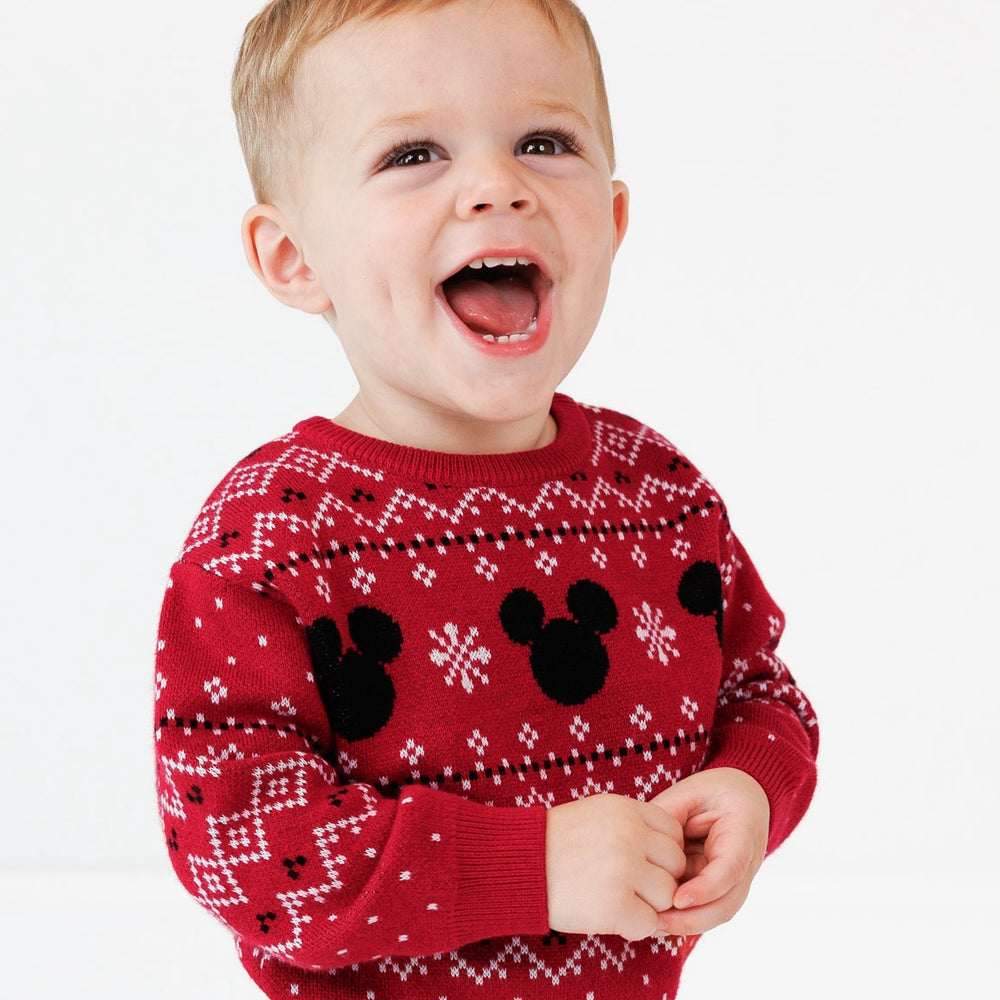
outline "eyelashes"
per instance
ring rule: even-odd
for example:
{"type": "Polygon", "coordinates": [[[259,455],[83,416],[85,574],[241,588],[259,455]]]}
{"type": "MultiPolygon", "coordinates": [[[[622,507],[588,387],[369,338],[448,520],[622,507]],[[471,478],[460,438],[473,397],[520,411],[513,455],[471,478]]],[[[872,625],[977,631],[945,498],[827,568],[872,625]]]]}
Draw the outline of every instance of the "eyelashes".
{"type": "Polygon", "coordinates": [[[443,158],[434,141],[429,138],[408,140],[393,147],[384,154],[378,161],[376,165],[376,172],[393,167],[414,166],[439,160],[443,158]]]}
{"type": "Polygon", "coordinates": [[[548,129],[532,133],[521,142],[518,147],[522,155],[550,155],[577,154],[582,151],[582,146],[578,138],[574,133],[557,129],[548,129]],[[539,147],[549,144],[558,147],[548,152],[543,152],[539,147]]]}
{"type": "MultiPolygon", "coordinates": [[[[527,133],[515,146],[515,156],[542,156],[579,155],[583,150],[583,144],[574,132],[560,129],[541,129],[527,133]]],[[[407,139],[393,146],[380,157],[375,165],[375,173],[392,168],[404,168],[424,165],[446,159],[446,155],[440,146],[430,137],[407,139]]]]}

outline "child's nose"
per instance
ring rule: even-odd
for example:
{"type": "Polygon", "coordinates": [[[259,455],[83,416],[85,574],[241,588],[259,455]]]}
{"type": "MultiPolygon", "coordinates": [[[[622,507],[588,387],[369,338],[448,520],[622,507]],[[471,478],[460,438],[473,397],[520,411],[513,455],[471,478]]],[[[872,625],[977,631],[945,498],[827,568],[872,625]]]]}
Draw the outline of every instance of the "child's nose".
{"type": "Polygon", "coordinates": [[[537,197],[524,176],[523,168],[515,161],[502,163],[493,162],[470,165],[465,182],[459,194],[456,208],[460,217],[467,219],[495,212],[511,212],[530,215],[537,209],[537,197]]]}

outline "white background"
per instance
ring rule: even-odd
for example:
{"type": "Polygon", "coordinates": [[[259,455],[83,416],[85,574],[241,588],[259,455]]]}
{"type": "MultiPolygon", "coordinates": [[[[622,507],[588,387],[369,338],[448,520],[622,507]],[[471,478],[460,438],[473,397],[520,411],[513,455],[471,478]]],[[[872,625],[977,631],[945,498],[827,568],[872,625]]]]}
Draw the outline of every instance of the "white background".
{"type": "MultiPolygon", "coordinates": [[[[688,967],[687,996],[797,997],[992,997],[998,967],[997,584],[997,338],[1000,261],[1000,3],[990,0],[589,0],[582,4],[602,45],[619,145],[619,174],[632,188],[632,221],[601,328],[566,390],[640,416],[689,452],[727,498],[737,529],[790,620],[783,652],[822,716],[821,784],[812,811],[790,842],[767,863],[741,916],[703,941],[688,967]]],[[[237,226],[250,197],[228,106],[227,80],[240,34],[257,0],[176,0],[167,7],[116,0],[58,1],[5,9],[0,82],[2,221],[0,248],[4,544],[0,759],[0,955],[11,996],[253,997],[224,934],[171,880],[152,795],[151,677],[158,607],[168,568],[204,496],[234,460],[305,415],[337,412],[352,392],[347,366],[325,324],[274,304],[244,266],[237,226]]]]}

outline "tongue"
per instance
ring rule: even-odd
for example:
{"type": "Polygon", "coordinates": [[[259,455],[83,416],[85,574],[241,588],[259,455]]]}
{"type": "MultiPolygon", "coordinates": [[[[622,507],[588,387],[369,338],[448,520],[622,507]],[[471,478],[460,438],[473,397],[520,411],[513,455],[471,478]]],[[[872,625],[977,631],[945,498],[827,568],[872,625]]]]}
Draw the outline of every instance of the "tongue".
{"type": "Polygon", "coordinates": [[[473,279],[458,281],[447,286],[447,298],[453,311],[473,331],[483,335],[506,336],[526,332],[537,315],[538,300],[530,284],[519,276],[509,276],[492,283],[473,279]]]}

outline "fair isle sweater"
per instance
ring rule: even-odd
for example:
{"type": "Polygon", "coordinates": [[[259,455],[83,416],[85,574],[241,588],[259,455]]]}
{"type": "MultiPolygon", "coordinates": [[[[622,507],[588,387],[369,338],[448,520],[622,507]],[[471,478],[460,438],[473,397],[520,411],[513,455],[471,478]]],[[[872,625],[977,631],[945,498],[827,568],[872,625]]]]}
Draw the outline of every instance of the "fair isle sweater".
{"type": "Polygon", "coordinates": [[[611,792],[645,800],[703,767],[740,767],[763,785],[772,808],[771,850],[798,824],[813,794],[818,729],[812,709],[774,650],[784,622],[732,530],[724,505],[710,484],[667,440],[630,418],[555,396],[557,439],[538,451],[500,456],[459,456],[419,451],[363,437],[316,417],[241,460],[209,497],[171,573],[162,611],[157,657],[155,720],[159,801],[169,856],[186,890],[232,930],[245,969],[268,997],[461,1000],[471,998],[673,999],[692,939],[625,940],[555,934],[548,929],[544,861],[546,808],[583,796],[611,792]]]}

